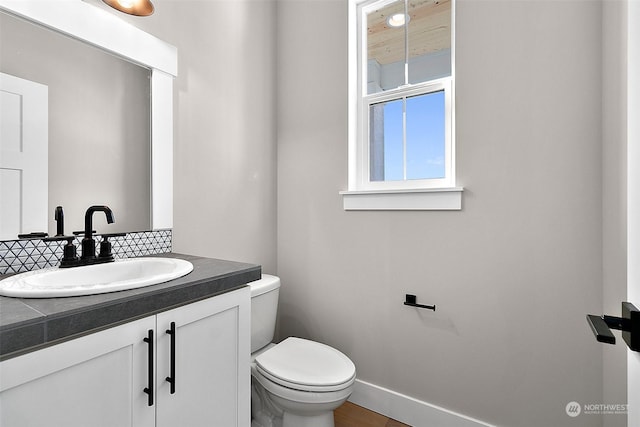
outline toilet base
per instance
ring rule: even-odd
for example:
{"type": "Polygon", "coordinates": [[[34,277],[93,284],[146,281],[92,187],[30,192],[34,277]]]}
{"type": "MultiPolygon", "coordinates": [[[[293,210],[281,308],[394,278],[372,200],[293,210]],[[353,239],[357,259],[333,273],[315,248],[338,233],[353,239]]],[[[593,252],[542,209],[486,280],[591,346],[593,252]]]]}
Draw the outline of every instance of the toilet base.
{"type": "MultiPolygon", "coordinates": [[[[252,366],[252,427],[335,427],[333,410],[345,402],[351,393],[353,386],[351,385],[340,391],[324,393],[310,393],[304,392],[295,400],[276,395],[274,391],[285,391],[279,386],[270,382],[256,374],[255,366],[252,366]],[[271,391],[266,390],[263,382],[270,387],[271,391]]],[[[294,394],[300,393],[296,391],[288,391],[294,394]]]]}
{"type": "Polygon", "coordinates": [[[291,413],[285,412],[283,415],[283,420],[282,427],[334,427],[334,416],[333,411],[329,411],[313,416],[307,415],[301,416],[291,413]]]}
{"type": "Polygon", "coordinates": [[[278,417],[263,417],[259,416],[253,419],[252,418],[251,427],[335,427],[333,412],[321,414],[316,416],[301,416],[294,414],[285,412],[282,418],[278,417]]]}

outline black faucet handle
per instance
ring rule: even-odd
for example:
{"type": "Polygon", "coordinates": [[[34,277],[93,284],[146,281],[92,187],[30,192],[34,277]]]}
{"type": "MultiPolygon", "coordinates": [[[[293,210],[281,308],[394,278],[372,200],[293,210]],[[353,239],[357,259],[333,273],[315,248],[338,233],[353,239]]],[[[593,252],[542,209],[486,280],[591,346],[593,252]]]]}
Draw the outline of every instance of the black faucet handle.
{"type": "Polygon", "coordinates": [[[112,237],[120,237],[125,236],[128,234],[124,232],[120,232],[118,233],[113,233],[97,234],[101,236],[105,239],[105,240],[112,237]]]}
{"type": "Polygon", "coordinates": [[[112,247],[111,243],[108,239],[112,237],[117,237],[126,236],[126,233],[108,233],[106,234],[102,234],[102,240],[100,243],[99,259],[107,261],[108,260],[113,260],[112,247]]]}
{"type": "MultiPolygon", "coordinates": [[[[76,236],[81,236],[85,234],[85,231],[83,230],[79,230],[81,231],[73,231],[72,234],[76,236]]],[[[96,232],[96,230],[91,230],[92,234],[95,234],[96,232]]]]}
{"type": "Polygon", "coordinates": [[[72,243],[74,239],[75,241],[76,236],[72,235],[66,236],[62,235],[60,236],[56,236],[46,237],[42,239],[43,241],[48,242],[57,241],[61,241],[65,240],[69,243],[72,243]]]}
{"type": "Polygon", "coordinates": [[[39,239],[46,238],[49,234],[45,232],[30,232],[32,233],[18,234],[18,238],[21,239],[39,239]]]}
{"type": "Polygon", "coordinates": [[[69,236],[56,236],[44,238],[43,241],[47,242],[56,241],[61,241],[66,240],[67,244],[63,248],[63,258],[61,259],[60,268],[72,267],[78,265],[79,259],[77,255],[77,251],[76,247],[74,243],[76,236],[71,235],[69,236]]]}

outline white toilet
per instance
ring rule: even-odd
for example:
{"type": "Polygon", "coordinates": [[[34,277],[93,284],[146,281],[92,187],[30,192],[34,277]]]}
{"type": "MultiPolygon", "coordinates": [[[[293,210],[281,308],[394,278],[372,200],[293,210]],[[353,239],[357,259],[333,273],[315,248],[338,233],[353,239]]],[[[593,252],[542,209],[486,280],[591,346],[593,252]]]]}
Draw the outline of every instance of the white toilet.
{"type": "Polygon", "coordinates": [[[275,327],[280,284],[280,278],[264,274],[261,279],[250,283],[251,291],[251,352],[252,395],[251,408],[252,427],[334,427],[333,410],[345,402],[352,392],[355,379],[355,366],[349,358],[339,351],[329,346],[309,340],[290,337],[278,344],[272,343],[275,327]]]}

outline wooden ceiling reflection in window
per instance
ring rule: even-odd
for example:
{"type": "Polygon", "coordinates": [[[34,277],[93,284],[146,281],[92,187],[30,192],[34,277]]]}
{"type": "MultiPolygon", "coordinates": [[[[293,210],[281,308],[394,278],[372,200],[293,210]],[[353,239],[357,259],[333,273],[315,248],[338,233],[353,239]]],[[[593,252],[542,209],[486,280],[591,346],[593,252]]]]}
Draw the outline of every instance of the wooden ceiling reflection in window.
{"type": "MultiPolygon", "coordinates": [[[[451,48],[451,0],[408,0],[408,14],[410,18],[408,25],[409,59],[451,48]]],[[[404,54],[405,32],[402,27],[390,27],[387,23],[387,18],[395,14],[402,14],[404,10],[404,1],[400,0],[372,12],[367,16],[368,58],[377,60],[379,64],[383,65],[405,60],[404,54]]]]}

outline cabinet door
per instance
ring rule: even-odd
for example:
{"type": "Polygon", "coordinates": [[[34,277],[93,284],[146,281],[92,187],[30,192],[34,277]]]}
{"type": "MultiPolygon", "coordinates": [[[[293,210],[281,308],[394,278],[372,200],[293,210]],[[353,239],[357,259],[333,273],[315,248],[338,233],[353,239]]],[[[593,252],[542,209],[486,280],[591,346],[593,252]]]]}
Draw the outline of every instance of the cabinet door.
{"type": "Polygon", "coordinates": [[[250,423],[250,295],[248,287],[159,314],[157,322],[158,370],[157,427],[174,427],[179,426],[202,427],[248,427],[250,423]],[[171,384],[164,379],[171,376],[171,335],[165,332],[171,329],[171,322],[175,322],[175,393],[171,395],[171,384]]]}
{"type": "Polygon", "coordinates": [[[153,427],[155,422],[155,406],[148,406],[147,395],[143,392],[148,380],[148,344],[143,342],[148,330],[155,328],[155,316],[147,318],[102,331],[4,361],[0,363],[0,427],[37,427],[41,426],[90,427],[153,427]]]}

